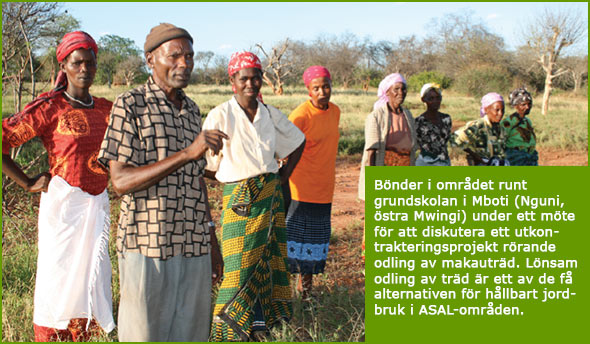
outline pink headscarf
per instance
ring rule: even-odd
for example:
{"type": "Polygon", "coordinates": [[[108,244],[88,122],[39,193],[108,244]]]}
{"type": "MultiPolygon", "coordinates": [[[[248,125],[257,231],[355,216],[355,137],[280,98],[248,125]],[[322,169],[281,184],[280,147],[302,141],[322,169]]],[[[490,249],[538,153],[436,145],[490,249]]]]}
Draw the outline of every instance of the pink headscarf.
{"type": "Polygon", "coordinates": [[[404,83],[402,84],[407,85],[407,83],[403,76],[399,73],[394,73],[387,76],[380,82],[377,95],[379,99],[374,103],[373,111],[381,107],[387,103],[389,99],[388,100],[387,92],[393,85],[399,82],[404,83]]]}
{"type": "Polygon", "coordinates": [[[313,79],[319,78],[321,77],[325,77],[331,80],[331,76],[329,72],[325,67],[317,65],[316,65],[308,68],[307,68],[303,74],[303,80],[306,87],[310,84],[313,79]]]}
{"type": "Polygon", "coordinates": [[[504,100],[502,96],[500,94],[493,92],[492,92],[483,96],[481,100],[480,116],[483,117],[486,115],[485,110],[487,107],[499,101],[503,103],[504,105],[504,100]]]}

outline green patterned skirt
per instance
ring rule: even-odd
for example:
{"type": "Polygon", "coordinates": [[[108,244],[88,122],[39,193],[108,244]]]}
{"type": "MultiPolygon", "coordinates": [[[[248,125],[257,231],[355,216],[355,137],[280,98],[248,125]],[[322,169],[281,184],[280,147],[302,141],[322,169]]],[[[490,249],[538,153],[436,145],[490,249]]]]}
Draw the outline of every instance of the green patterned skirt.
{"type": "Polygon", "coordinates": [[[224,279],[220,287],[214,309],[211,336],[211,341],[248,341],[253,328],[255,308],[261,309],[263,321],[267,328],[282,319],[288,320],[292,314],[290,278],[287,268],[286,230],[283,200],[279,177],[275,174],[266,174],[245,180],[239,183],[225,184],[223,195],[222,232],[221,246],[224,262],[224,279]]]}

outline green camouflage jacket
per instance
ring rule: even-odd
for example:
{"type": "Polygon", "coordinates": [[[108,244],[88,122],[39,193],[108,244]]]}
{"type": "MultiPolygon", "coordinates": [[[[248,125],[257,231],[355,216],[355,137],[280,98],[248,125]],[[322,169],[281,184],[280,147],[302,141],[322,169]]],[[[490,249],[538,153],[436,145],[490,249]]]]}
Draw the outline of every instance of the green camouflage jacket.
{"type": "Polygon", "coordinates": [[[506,145],[507,148],[512,148],[524,151],[528,153],[534,153],[536,146],[536,137],[531,120],[527,117],[520,119],[518,113],[515,113],[501,121],[502,126],[503,126],[507,136],[506,145]]]}
{"type": "Polygon", "coordinates": [[[452,146],[459,147],[463,149],[470,149],[482,158],[487,159],[492,157],[496,157],[501,159],[505,159],[505,152],[506,132],[500,124],[492,125],[487,116],[484,117],[479,119],[468,122],[465,126],[459,129],[452,134],[450,141],[452,146]]]}

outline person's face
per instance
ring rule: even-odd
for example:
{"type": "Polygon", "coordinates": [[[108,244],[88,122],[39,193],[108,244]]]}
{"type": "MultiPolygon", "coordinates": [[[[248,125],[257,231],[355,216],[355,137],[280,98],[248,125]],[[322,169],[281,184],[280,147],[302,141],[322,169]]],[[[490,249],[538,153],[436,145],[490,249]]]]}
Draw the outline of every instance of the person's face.
{"type": "Polygon", "coordinates": [[[72,87],[80,89],[88,89],[92,84],[97,70],[96,57],[92,50],[82,49],[76,49],[60,64],[60,69],[66,74],[69,87],[72,87]]]}
{"type": "Polygon", "coordinates": [[[488,106],[485,110],[487,115],[489,119],[492,123],[499,123],[501,120],[504,114],[504,106],[503,102],[499,101],[498,101],[488,106]]]}
{"type": "Polygon", "coordinates": [[[389,104],[394,108],[398,108],[404,101],[407,94],[407,90],[406,85],[400,82],[397,82],[387,91],[387,95],[389,100],[389,104]]]}
{"type": "Polygon", "coordinates": [[[307,87],[308,88],[312,103],[316,108],[323,109],[327,109],[328,107],[331,95],[331,79],[324,77],[320,77],[312,80],[307,87]]]}
{"type": "Polygon", "coordinates": [[[256,98],[262,86],[262,74],[260,70],[256,68],[247,68],[239,71],[230,77],[230,81],[236,92],[237,96],[247,98],[256,98]]]}
{"type": "Polygon", "coordinates": [[[146,54],[146,59],[148,66],[152,69],[154,80],[158,85],[166,90],[178,89],[185,88],[189,83],[192,70],[194,66],[194,53],[192,44],[187,38],[178,38],[165,42],[153,51],[146,54]]]}
{"type": "Polygon", "coordinates": [[[521,118],[529,114],[531,110],[531,102],[528,100],[524,102],[516,105],[515,108],[517,112],[521,118]]]}
{"type": "Polygon", "coordinates": [[[440,107],[442,100],[442,96],[437,92],[433,89],[431,89],[423,96],[422,100],[427,106],[428,110],[437,111],[441,108],[440,107]]]}

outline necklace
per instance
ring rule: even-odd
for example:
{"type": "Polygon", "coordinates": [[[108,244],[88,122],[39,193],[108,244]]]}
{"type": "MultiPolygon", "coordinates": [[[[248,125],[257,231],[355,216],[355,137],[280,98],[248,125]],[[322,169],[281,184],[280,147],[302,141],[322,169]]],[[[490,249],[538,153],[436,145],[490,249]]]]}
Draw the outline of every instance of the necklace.
{"type": "Polygon", "coordinates": [[[93,96],[89,95],[91,99],[89,103],[85,103],[69,94],[67,91],[64,91],[64,94],[71,100],[76,102],[85,107],[92,107],[94,104],[93,96]]]}

